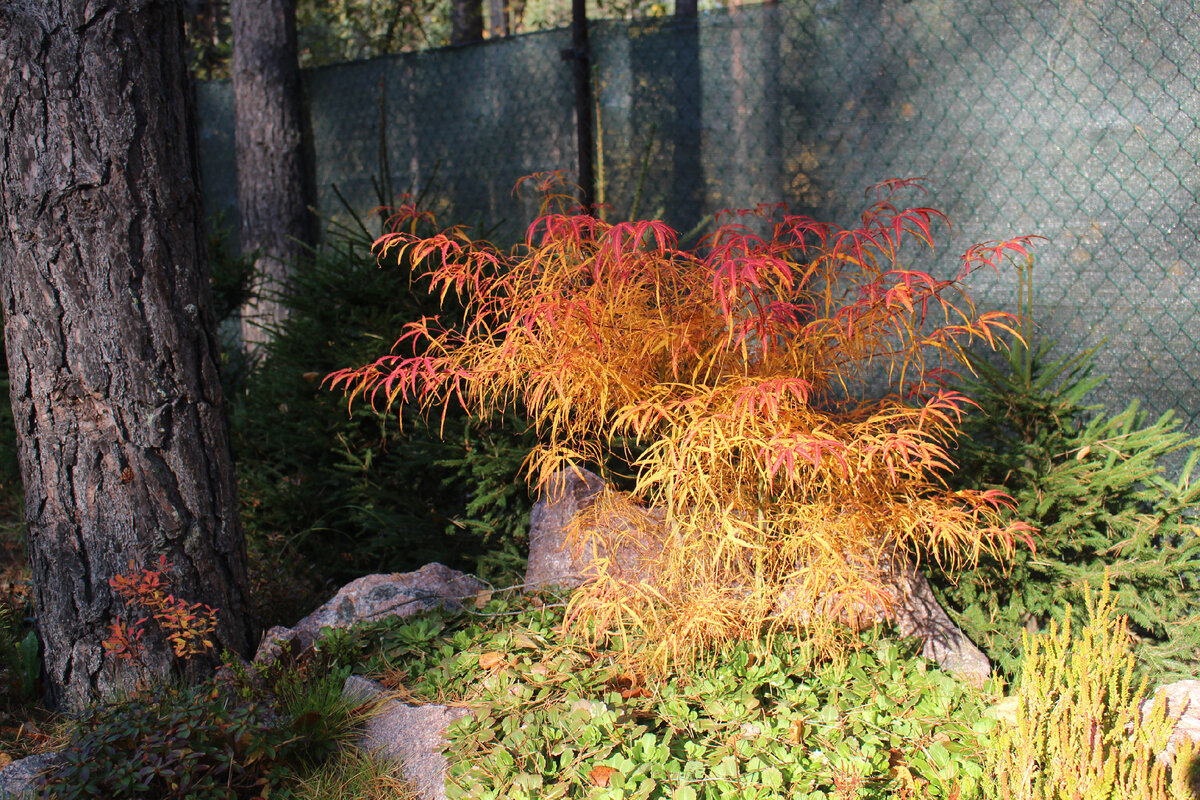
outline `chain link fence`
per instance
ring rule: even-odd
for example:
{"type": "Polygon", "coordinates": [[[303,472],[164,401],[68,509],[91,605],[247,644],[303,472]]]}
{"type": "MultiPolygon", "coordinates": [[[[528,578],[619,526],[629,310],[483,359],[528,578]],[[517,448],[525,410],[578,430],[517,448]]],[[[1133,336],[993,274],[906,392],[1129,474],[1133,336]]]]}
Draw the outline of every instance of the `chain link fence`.
{"type": "MultiPolygon", "coordinates": [[[[1200,231],[1200,44],[1200,14],[1192,1],[1037,0],[805,0],[703,13],[698,17],[593,22],[591,32],[598,197],[611,206],[610,217],[658,216],[685,231],[716,210],[782,200],[795,210],[847,226],[855,223],[865,187],[889,178],[923,176],[930,195],[920,202],[947,211],[954,224],[948,259],[978,241],[1031,233],[1047,237],[1037,249],[1035,322],[1068,353],[1099,344],[1098,369],[1110,377],[1098,400],[1117,410],[1136,397],[1153,413],[1174,409],[1195,428],[1200,416],[1200,276],[1192,261],[1200,231]]],[[[401,188],[429,186],[441,222],[525,223],[534,210],[510,194],[516,179],[535,170],[575,170],[574,120],[569,31],[558,30],[450,49],[323,68],[306,73],[319,208],[328,215],[341,211],[334,184],[349,204],[364,213],[378,202],[371,178],[382,175],[380,152],[387,152],[391,182],[401,188]]],[[[211,208],[235,208],[232,102],[227,84],[199,86],[203,177],[211,208]]],[[[978,275],[979,306],[1015,310],[1016,274],[978,275]]]]}

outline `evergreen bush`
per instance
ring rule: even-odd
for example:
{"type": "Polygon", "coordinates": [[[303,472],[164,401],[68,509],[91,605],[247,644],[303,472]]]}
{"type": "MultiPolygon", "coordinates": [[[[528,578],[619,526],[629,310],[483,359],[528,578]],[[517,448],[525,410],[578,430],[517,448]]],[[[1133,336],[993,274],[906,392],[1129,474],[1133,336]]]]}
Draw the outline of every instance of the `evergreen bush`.
{"type": "Polygon", "coordinates": [[[1010,516],[1038,527],[1035,551],[1019,549],[1004,562],[984,554],[976,568],[953,581],[936,575],[933,582],[963,628],[1007,675],[1015,673],[1023,631],[1042,631],[1069,606],[1075,608],[1077,626],[1084,624],[1084,591],[1111,576],[1115,612],[1127,617],[1138,642],[1138,661],[1160,677],[1193,676],[1200,652],[1200,551],[1196,515],[1200,484],[1192,482],[1200,440],[1188,435],[1170,411],[1153,420],[1134,401],[1121,413],[1109,414],[1086,399],[1103,378],[1093,375],[1093,351],[1053,358],[1054,342],[1033,343],[1030,318],[1032,261],[1022,270],[1023,342],[1015,342],[998,367],[982,358],[971,359],[979,378],[960,388],[980,406],[963,423],[952,481],[962,488],[1001,487],[1017,501],[1010,516]],[[1167,471],[1168,458],[1186,456],[1173,478],[1167,471]]]}
{"type": "Polygon", "coordinates": [[[413,292],[407,261],[398,258],[377,265],[368,234],[345,230],[312,258],[294,266],[290,291],[282,298],[290,313],[234,396],[232,421],[241,495],[250,549],[267,568],[258,588],[265,622],[294,622],[298,592],[315,589],[314,583],[342,582],[372,572],[408,571],[433,560],[505,580],[521,569],[531,503],[526,488],[513,478],[531,443],[510,432],[503,415],[472,422],[453,406],[430,424],[414,413],[399,421],[362,406],[349,409],[321,385],[321,377],[334,370],[376,358],[386,350],[392,330],[429,309],[423,292],[413,292]],[[497,565],[506,565],[508,575],[495,575],[497,565]],[[280,575],[291,575],[294,580],[279,582],[280,575]]]}

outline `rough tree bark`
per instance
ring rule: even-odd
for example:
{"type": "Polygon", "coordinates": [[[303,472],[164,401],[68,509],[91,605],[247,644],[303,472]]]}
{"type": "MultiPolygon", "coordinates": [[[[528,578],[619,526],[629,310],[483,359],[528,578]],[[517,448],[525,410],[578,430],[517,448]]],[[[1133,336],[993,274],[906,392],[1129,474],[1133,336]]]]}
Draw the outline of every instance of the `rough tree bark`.
{"type": "MultiPolygon", "coordinates": [[[[172,589],[183,599],[219,608],[216,645],[247,655],[253,648],[244,541],[239,519],[225,408],[217,371],[217,352],[201,225],[181,4],[140,0],[6,0],[0,3],[0,260],[0,290],[27,519],[37,624],[52,700],[74,710],[140,678],[101,646],[123,606],[107,584],[111,576],[167,558],[173,564],[172,589]]],[[[160,676],[172,668],[173,656],[160,636],[147,639],[147,665],[160,676]]]]}
{"type": "Polygon", "coordinates": [[[313,240],[304,165],[302,104],[296,28],[296,0],[233,0],[230,7],[233,31],[232,77],[235,103],[236,151],[242,253],[256,253],[256,298],[242,310],[242,337],[251,353],[271,338],[272,329],[286,318],[286,309],[278,297],[288,287],[290,268],[305,253],[305,245],[313,240]]]}

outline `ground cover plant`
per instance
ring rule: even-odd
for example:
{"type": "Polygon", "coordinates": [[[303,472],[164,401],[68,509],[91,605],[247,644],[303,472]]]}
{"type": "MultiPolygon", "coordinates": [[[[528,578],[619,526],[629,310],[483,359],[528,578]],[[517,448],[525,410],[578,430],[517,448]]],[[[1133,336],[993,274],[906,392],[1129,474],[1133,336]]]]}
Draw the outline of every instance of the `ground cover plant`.
{"type": "Polygon", "coordinates": [[[716,641],[757,636],[767,622],[788,626],[811,623],[885,603],[891,559],[919,552],[949,569],[986,551],[1005,557],[1030,530],[1024,522],[1001,520],[1007,497],[999,491],[947,490],[939,477],[952,464],[946,450],[968,401],[943,387],[948,368],[964,361],[966,346],[980,339],[995,347],[1014,321],[1007,313],[975,311],[963,283],[976,269],[1001,267],[1009,255],[1026,255],[1028,239],[988,243],[968,249],[955,276],[939,279],[910,265],[928,255],[941,214],[931,208],[899,206],[913,182],[895,181],[873,188],[859,228],[845,230],[772,207],[726,215],[713,233],[691,248],[681,248],[675,232],[657,220],[609,224],[567,205],[548,176],[537,176],[548,201],[521,245],[508,254],[455,228],[427,237],[399,227],[376,242],[379,252],[425,264],[431,292],[461,309],[461,325],[427,316],[407,324],[392,354],[329,378],[350,397],[402,410],[414,405],[439,415],[454,406],[485,415],[521,402],[541,443],[525,464],[533,485],[542,486],[559,468],[588,464],[605,468],[614,454],[635,471],[634,498],[665,510],[666,530],[653,531],[647,513],[623,530],[624,545],[639,548],[648,536],[671,541],[650,564],[651,581],[626,580],[601,559],[597,576],[573,597],[568,623],[602,632],[614,626],[657,643],[652,659],[661,666],[686,661],[716,641]],[[870,387],[882,375],[889,389],[880,400],[870,387]]]}
{"type": "MultiPolygon", "coordinates": [[[[322,651],[290,652],[272,663],[247,665],[226,654],[221,674],[200,681],[188,666],[211,651],[213,644],[206,640],[218,610],[189,603],[170,592],[170,565],[162,561],[155,567],[136,569],[112,579],[113,589],[137,619],[115,623],[105,644],[124,662],[148,675],[132,693],[95,706],[76,719],[65,719],[60,726],[62,757],[37,785],[35,795],[47,798],[153,798],[157,800],[230,800],[234,798],[315,798],[313,787],[327,786],[329,776],[358,762],[346,752],[356,724],[370,711],[369,705],[355,706],[343,696],[343,686],[351,668],[334,663],[322,651]],[[165,634],[179,662],[176,674],[166,680],[154,677],[162,673],[144,669],[144,636],[165,634]]],[[[362,777],[356,784],[364,793],[380,786],[397,786],[398,782],[386,776],[362,777]]]]}
{"type": "Polygon", "coordinates": [[[228,661],[226,677],[193,684],[169,683],[92,708],[80,718],[61,723],[63,760],[49,772],[37,791],[38,798],[142,798],[190,800],[245,798],[292,798],[296,800],[323,800],[349,785],[365,800],[371,792],[403,788],[401,781],[377,767],[368,769],[351,744],[356,727],[372,710],[367,706],[356,706],[343,699],[342,688],[350,669],[334,665],[311,653],[298,662],[270,667],[239,667],[236,661],[228,661]]]}
{"type": "Polygon", "coordinates": [[[836,654],[824,653],[807,637],[786,632],[769,640],[735,642],[684,670],[657,673],[629,670],[617,635],[602,642],[562,633],[569,597],[494,598],[486,607],[369,623],[335,633],[321,645],[329,658],[395,688],[406,702],[436,702],[469,707],[472,713],[449,727],[450,798],[646,798],[650,800],[741,798],[821,800],[923,798],[1057,800],[1082,797],[1139,800],[1193,797],[1186,785],[1196,771],[1193,748],[1183,743],[1172,762],[1156,760],[1170,736],[1172,723],[1161,703],[1147,716],[1138,712],[1147,687],[1133,676],[1133,640],[1106,587],[1087,599],[1084,624],[1027,636],[1025,661],[1011,697],[1005,698],[1003,680],[979,688],[958,680],[916,655],[918,644],[877,627],[851,635],[852,646],[836,654]]]}
{"type": "Polygon", "coordinates": [[[475,713],[450,726],[448,796],[456,798],[700,798],[969,797],[981,780],[983,735],[995,724],[987,715],[989,696],[914,657],[916,643],[897,641],[874,630],[853,636],[853,647],[831,659],[822,658],[810,640],[787,633],[767,642],[741,642],[683,672],[662,675],[628,671],[615,638],[598,648],[591,640],[560,635],[566,603],[500,599],[473,613],[441,613],[371,624],[338,635],[326,645],[358,670],[402,691],[407,700],[469,705],[475,713]]]}
{"type": "Polygon", "coordinates": [[[1086,589],[1111,579],[1116,610],[1127,617],[1139,640],[1138,665],[1158,680],[1194,677],[1200,658],[1200,541],[1195,510],[1200,499],[1200,483],[1194,480],[1200,441],[1183,430],[1180,421],[1169,412],[1152,421],[1134,402],[1116,414],[1088,402],[1088,395],[1103,379],[1093,374],[1093,351],[1055,356],[1055,343],[1037,336],[1032,315],[1033,261],[1022,268],[1021,313],[1023,335],[998,362],[976,357],[972,362],[977,378],[960,387],[980,407],[965,420],[954,457],[961,467],[951,479],[955,486],[1003,487],[1016,501],[1010,515],[1033,525],[1039,530],[1037,551],[1018,550],[1002,561],[985,554],[976,568],[952,580],[932,576],[940,594],[964,630],[986,651],[996,667],[1012,677],[1020,656],[1023,630],[1042,630],[1072,607],[1077,628],[1084,623],[1086,589]]]}

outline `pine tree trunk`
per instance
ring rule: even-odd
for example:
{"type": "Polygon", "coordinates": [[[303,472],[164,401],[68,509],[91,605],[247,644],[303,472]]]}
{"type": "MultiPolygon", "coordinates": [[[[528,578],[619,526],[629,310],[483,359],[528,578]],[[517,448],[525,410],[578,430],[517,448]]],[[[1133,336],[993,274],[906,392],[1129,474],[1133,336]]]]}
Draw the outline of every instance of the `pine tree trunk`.
{"type": "Polygon", "coordinates": [[[231,7],[233,34],[232,73],[235,105],[237,170],[242,253],[256,253],[256,299],[243,308],[242,336],[251,352],[270,339],[275,327],[286,318],[286,308],[280,301],[280,293],[287,290],[291,265],[301,258],[312,238],[303,149],[303,124],[295,13],[297,0],[233,0],[231,7]]]}
{"type": "Polygon", "coordinates": [[[489,21],[488,30],[490,38],[501,38],[509,35],[509,18],[507,0],[488,0],[489,21]]]}
{"type": "Polygon", "coordinates": [[[482,40],[484,28],[483,15],[483,0],[452,0],[451,25],[451,44],[463,44],[482,40]]]}
{"type": "MultiPolygon", "coordinates": [[[[253,647],[245,558],[207,278],[180,4],[131,0],[10,0],[0,10],[0,290],[25,503],[36,612],[49,690],[56,704],[74,710],[142,677],[101,646],[124,607],[108,585],[111,576],[155,563],[161,554],[175,565],[170,588],[182,599],[219,608],[216,646],[247,655],[253,647]]],[[[175,662],[161,635],[147,637],[147,665],[160,676],[175,662]]]]}

